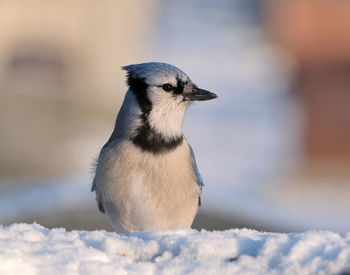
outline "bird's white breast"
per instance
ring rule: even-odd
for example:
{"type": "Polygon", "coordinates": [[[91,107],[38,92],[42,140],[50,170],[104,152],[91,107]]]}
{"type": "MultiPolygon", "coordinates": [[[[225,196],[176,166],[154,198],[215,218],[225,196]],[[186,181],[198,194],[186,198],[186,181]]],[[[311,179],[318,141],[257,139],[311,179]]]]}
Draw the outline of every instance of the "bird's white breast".
{"type": "Polygon", "coordinates": [[[200,192],[191,164],[189,154],[189,147],[185,139],[182,144],[172,151],[158,154],[154,154],[142,151],[130,141],[122,141],[104,154],[97,169],[98,195],[102,201],[106,214],[116,231],[127,233],[133,231],[156,229],[185,228],[190,227],[196,214],[200,192]]]}

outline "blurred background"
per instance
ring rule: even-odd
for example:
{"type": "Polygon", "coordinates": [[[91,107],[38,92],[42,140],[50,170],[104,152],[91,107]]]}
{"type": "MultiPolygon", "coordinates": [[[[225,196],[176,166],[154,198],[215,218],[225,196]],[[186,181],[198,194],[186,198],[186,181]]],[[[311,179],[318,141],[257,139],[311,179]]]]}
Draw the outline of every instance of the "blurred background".
{"type": "Polygon", "coordinates": [[[218,93],[219,99],[194,105],[190,109],[185,120],[184,131],[196,154],[197,163],[205,182],[201,207],[193,225],[197,229],[220,230],[229,228],[246,227],[262,230],[287,232],[311,229],[323,229],[345,232],[349,231],[350,181],[350,2],[343,0],[258,0],[180,1],[163,0],[131,1],[93,0],[60,1],[30,0],[26,1],[2,0],[0,7],[0,224],[36,221],[44,226],[87,230],[104,229],[112,231],[105,217],[98,212],[94,196],[90,191],[92,163],[112,131],[115,119],[126,90],[123,65],[152,61],[171,63],[185,71],[200,87],[218,93]]]}

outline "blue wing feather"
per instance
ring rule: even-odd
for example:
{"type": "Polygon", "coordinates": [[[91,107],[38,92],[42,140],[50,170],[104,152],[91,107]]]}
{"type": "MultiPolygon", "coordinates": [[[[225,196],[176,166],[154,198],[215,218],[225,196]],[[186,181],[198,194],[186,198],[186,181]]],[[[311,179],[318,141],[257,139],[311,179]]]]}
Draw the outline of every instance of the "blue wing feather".
{"type": "Polygon", "coordinates": [[[197,183],[200,187],[202,191],[202,187],[204,186],[204,183],[201,175],[198,169],[195,158],[193,150],[191,146],[189,145],[190,150],[191,162],[192,168],[194,172],[196,177],[197,183]]]}
{"type": "MultiPolygon", "coordinates": [[[[193,150],[191,146],[189,144],[190,152],[191,162],[192,168],[196,177],[196,181],[199,187],[202,192],[202,188],[204,185],[202,177],[198,169],[195,158],[193,150]]],[[[198,206],[201,206],[201,194],[198,199],[198,206]]]]}

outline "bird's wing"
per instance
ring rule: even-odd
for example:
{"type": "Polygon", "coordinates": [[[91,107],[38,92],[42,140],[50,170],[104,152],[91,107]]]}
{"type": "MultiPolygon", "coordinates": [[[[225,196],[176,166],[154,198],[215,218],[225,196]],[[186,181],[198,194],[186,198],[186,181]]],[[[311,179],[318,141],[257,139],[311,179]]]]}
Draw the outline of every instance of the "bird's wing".
{"type": "Polygon", "coordinates": [[[97,180],[96,179],[96,175],[93,180],[91,188],[91,192],[95,191],[96,189],[97,180]]]}
{"type": "Polygon", "coordinates": [[[102,148],[97,159],[93,162],[92,166],[92,170],[95,174],[91,188],[91,192],[95,191],[97,186],[97,174],[98,164],[102,162],[102,158],[104,153],[106,153],[106,152],[113,142],[114,142],[114,146],[117,138],[116,132],[114,129],[111,136],[107,142],[102,148]]]}
{"type": "MultiPolygon", "coordinates": [[[[105,213],[102,201],[100,196],[96,189],[97,187],[97,177],[95,174],[93,181],[91,189],[91,192],[94,192],[95,190],[96,195],[96,199],[98,207],[101,213],[105,213]]],[[[94,168],[97,169],[97,168],[98,167],[94,168]]],[[[96,166],[95,164],[94,166],[96,166]]]]}
{"type": "MultiPolygon", "coordinates": [[[[191,146],[189,144],[191,162],[192,168],[196,177],[196,181],[199,187],[202,192],[202,188],[204,185],[204,183],[201,175],[197,166],[193,150],[191,146]]],[[[199,197],[198,205],[200,206],[201,204],[201,194],[199,197]]]]}
{"type": "MultiPolygon", "coordinates": [[[[97,159],[95,159],[92,164],[91,167],[92,172],[95,173],[92,184],[91,188],[91,192],[96,191],[97,181],[96,176],[96,172],[98,163],[98,159],[97,159]]],[[[97,157],[99,158],[101,156],[97,157]]]]}
{"type": "Polygon", "coordinates": [[[98,206],[99,209],[101,213],[105,213],[102,200],[98,191],[98,169],[100,169],[99,163],[101,165],[102,160],[103,156],[106,151],[106,147],[108,147],[109,143],[109,141],[108,141],[101,150],[101,151],[98,158],[93,164],[93,170],[95,170],[95,175],[92,184],[91,188],[91,192],[94,192],[95,190],[96,195],[96,199],[98,206]]]}
{"type": "Polygon", "coordinates": [[[98,158],[93,161],[91,169],[95,174],[92,184],[91,188],[91,192],[96,191],[97,185],[97,171],[99,168],[99,166],[98,165],[101,160],[102,156],[104,152],[105,145],[101,150],[99,154],[98,158]]]}
{"type": "Polygon", "coordinates": [[[190,152],[191,162],[192,168],[196,177],[196,179],[197,183],[200,188],[201,192],[204,185],[203,179],[201,175],[197,166],[196,161],[192,147],[189,144],[190,152]]]}

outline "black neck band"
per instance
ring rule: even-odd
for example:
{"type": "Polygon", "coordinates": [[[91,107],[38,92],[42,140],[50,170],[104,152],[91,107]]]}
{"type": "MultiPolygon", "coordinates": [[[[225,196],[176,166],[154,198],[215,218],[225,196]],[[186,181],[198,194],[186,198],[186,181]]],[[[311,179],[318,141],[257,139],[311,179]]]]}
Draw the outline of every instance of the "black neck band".
{"type": "Polygon", "coordinates": [[[177,147],[182,144],[183,140],[183,135],[168,139],[161,134],[157,132],[149,125],[148,118],[149,114],[152,109],[152,104],[148,98],[146,91],[148,86],[144,79],[140,78],[132,78],[129,74],[127,83],[134,94],[137,100],[142,112],[140,119],[142,120],[142,124],[136,129],[136,133],[131,139],[134,144],[142,149],[142,150],[154,153],[160,153],[173,150],[177,147]]]}
{"type": "Polygon", "coordinates": [[[177,147],[182,144],[183,140],[183,135],[169,139],[164,138],[162,134],[157,133],[154,129],[151,128],[148,122],[144,123],[144,121],[141,126],[138,127],[136,131],[136,135],[131,139],[134,144],[142,149],[142,150],[154,153],[161,153],[174,150],[177,147]]]}

